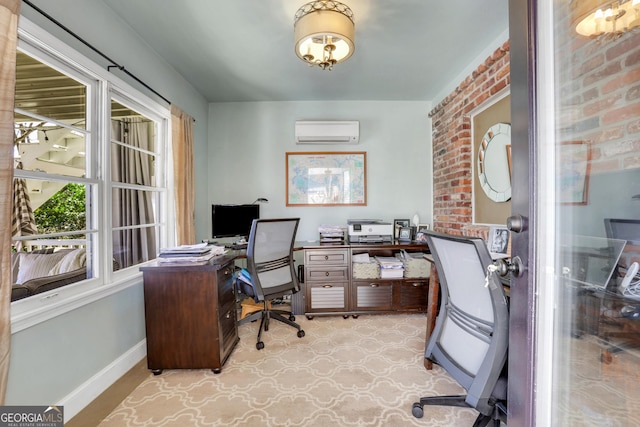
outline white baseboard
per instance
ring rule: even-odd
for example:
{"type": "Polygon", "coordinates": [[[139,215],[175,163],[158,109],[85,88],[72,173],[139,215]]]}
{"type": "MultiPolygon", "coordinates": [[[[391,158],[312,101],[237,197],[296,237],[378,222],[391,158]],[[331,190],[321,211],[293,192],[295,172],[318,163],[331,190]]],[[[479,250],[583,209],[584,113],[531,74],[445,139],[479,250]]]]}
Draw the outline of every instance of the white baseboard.
{"type": "Polygon", "coordinates": [[[126,373],[146,356],[146,338],[134,346],[121,356],[92,377],[79,387],[62,399],[58,404],[64,406],[64,411],[65,423],[76,415],[97,397],[126,373]]]}

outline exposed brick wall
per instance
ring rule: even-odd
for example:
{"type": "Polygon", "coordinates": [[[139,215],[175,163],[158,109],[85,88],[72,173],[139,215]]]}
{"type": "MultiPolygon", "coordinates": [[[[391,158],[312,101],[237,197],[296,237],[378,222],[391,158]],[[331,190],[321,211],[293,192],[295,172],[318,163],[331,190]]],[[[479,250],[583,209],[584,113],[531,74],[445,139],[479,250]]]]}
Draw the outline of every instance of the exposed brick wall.
{"type": "Polygon", "coordinates": [[[567,35],[565,42],[559,47],[565,51],[570,51],[572,55],[557,55],[563,86],[559,88],[562,95],[559,107],[560,121],[559,129],[561,141],[586,141],[591,147],[592,161],[590,167],[591,174],[603,173],[640,168],[640,33],[629,32],[613,42],[578,37],[573,34],[567,35]]]}
{"type": "Polygon", "coordinates": [[[472,223],[472,186],[473,178],[472,174],[473,148],[471,129],[471,119],[467,114],[510,84],[510,67],[509,42],[507,41],[490,56],[449,95],[436,106],[429,114],[432,119],[433,142],[434,220],[434,230],[454,234],[465,234],[465,227],[472,223]]]}

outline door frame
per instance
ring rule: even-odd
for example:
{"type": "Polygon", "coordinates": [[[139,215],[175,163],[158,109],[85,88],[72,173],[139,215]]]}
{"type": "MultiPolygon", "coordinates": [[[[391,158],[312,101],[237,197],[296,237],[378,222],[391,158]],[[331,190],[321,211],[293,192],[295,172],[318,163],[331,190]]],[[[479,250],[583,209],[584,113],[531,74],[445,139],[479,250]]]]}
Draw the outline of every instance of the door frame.
{"type": "Polygon", "coordinates": [[[535,398],[536,350],[536,267],[536,194],[537,158],[536,154],[537,128],[536,104],[537,86],[536,62],[537,38],[537,0],[509,0],[509,20],[511,92],[511,135],[513,172],[512,179],[512,215],[521,215],[523,219],[523,231],[512,233],[512,257],[518,256],[522,259],[524,267],[520,277],[510,276],[510,316],[508,410],[508,425],[513,426],[536,426],[535,398]]]}

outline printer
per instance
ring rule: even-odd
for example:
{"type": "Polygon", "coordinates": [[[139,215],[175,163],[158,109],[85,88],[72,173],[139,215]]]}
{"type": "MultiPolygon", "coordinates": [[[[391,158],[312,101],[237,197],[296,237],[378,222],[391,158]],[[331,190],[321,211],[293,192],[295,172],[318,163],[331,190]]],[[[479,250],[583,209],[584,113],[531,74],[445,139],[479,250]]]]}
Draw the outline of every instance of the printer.
{"type": "Polygon", "coordinates": [[[348,235],[350,243],[375,243],[392,242],[393,238],[393,224],[374,219],[350,219],[348,222],[348,235]]]}

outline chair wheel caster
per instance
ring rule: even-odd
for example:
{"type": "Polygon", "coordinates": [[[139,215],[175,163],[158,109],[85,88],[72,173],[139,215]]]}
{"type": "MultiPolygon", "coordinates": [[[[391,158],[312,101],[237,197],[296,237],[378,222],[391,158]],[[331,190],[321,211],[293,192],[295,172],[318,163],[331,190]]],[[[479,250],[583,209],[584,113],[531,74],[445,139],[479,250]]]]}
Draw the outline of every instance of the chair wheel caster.
{"type": "Polygon", "coordinates": [[[297,336],[300,338],[304,337],[305,335],[305,334],[304,330],[300,330],[297,332],[297,336]]]}
{"type": "Polygon", "coordinates": [[[417,403],[417,402],[413,404],[412,411],[412,415],[416,418],[422,418],[424,414],[423,408],[420,403],[417,403]]]}
{"type": "Polygon", "coordinates": [[[265,345],[264,346],[264,342],[260,341],[258,342],[257,342],[256,346],[257,350],[259,350],[263,349],[265,345]]]}
{"type": "Polygon", "coordinates": [[[305,317],[309,320],[311,320],[315,317],[313,316],[307,316],[305,317]]]}
{"type": "Polygon", "coordinates": [[[343,315],[343,319],[348,319],[349,317],[349,315],[343,315]]]}
{"type": "Polygon", "coordinates": [[[289,318],[290,321],[295,322],[296,319],[294,315],[290,315],[289,318]]]}

